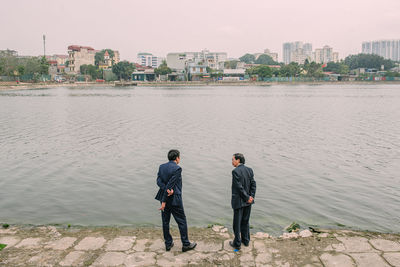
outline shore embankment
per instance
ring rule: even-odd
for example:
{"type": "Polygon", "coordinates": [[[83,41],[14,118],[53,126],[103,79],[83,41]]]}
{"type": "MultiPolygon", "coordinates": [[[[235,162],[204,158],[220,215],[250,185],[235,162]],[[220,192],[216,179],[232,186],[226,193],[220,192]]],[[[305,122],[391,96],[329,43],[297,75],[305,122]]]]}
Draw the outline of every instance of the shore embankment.
{"type": "MultiPolygon", "coordinates": [[[[300,81],[286,82],[264,82],[244,81],[236,82],[228,81],[230,82],[219,81],[217,82],[140,82],[126,83],[126,87],[188,87],[211,86],[260,86],[283,85],[352,85],[356,84],[361,85],[400,84],[400,81],[326,81],[304,82],[300,81]]],[[[91,88],[114,87],[116,83],[114,82],[101,83],[91,82],[61,83],[48,82],[44,83],[26,83],[6,82],[0,82],[0,90],[19,90],[30,89],[53,88],[57,87],[80,88],[91,88]]],[[[117,86],[123,90],[124,86],[117,86]]]]}
{"type": "Polygon", "coordinates": [[[272,237],[266,233],[259,232],[251,235],[251,241],[248,247],[242,246],[241,250],[236,251],[228,244],[233,237],[231,232],[225,227],[216,225],[208,228],[189,228],[190,240],[198,243],[197,247],[193,251],[182,253],[178,230],[171,230],[176,245],[167,253],[162,238],[162,230],[158,228],[104,227],[14,226],[4,229],[0,229],[0,243],[7,246],[0,251],[0,266],[286,266],[319,266],[323,267],[336,266],[346,267],[351,266],[400,266],[400,235],[379,233],[339,230],[321,230],[312,233],[308,230],[304,230],[297,233],[286,233],[279,237],[272,237]]]}

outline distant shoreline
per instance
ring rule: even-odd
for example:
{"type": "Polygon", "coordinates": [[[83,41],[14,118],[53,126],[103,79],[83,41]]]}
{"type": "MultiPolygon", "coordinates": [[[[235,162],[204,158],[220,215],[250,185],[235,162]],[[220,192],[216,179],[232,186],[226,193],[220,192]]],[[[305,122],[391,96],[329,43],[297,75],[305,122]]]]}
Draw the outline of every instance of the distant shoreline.
{"type": "MultiPolygon", "coordinates": [[[[129,87],[182,87],[205,86],[260,86],[283,85],[326,85],[324,84],[333,85],[340,85],[363,84],[400,84],[400,81],[326,81],[304,82],[300,81],[284,82],[262,82],[244,81],[239,82],[135,82],[136,85],[132,85],[129,87]]],[[[103,83],[90,82],[66,83],[22,83],[18,84],[14,83],[0,83],[0,90],[18,90],[35,89],[59,87],[101,87],[110,86],[114,87],[115,82],[103,83]]],[[[120,89],[125,88],[123,87],[119,87],[120,89]]]]}

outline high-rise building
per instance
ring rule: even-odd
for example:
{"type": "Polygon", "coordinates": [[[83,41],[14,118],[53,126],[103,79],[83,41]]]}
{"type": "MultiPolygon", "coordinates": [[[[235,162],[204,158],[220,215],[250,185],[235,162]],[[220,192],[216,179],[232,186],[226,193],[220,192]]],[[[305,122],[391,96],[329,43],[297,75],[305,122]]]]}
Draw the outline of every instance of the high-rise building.
{"type": "Polygon", "coordinates": [[[313,61],[319,64],[323,63],[334,62],[338,62],[339,60],[339,53],[337,52],[333,52],[333,48],[327,45],[326,44],[323,48],[315,49],[314,53],[313,54],[313,61]]]}
{"type": "Polygon", "coordinates": [[[375,54],[383,57],[386,59],[390,59],[394,61],[400,61],[400,39],[396,39],[398,40],[380,40],[365,42],[362,43],[362,53],[367,54],[375,54]]]}
{"type": "Polygon", "coordinates": [[[306,59],[311,60],[312,56],[312,44],[310,43],[305,43],[298,41],[297,42],[285,43],[283,45],[283,61],[285,64],[289,64],[291,62],[296,62],[300,64],[303,64],[306,59]]]}
{"type": "Polygon", "coordinates": [[[276,53],[270,52],[270,51],[269,49],[265,49],[264,52],[264,54],[266,54],[272,58],[275,62],[278,62],[278,53],[276,53]]]}
{"type": "Polygon", "coordinates": [[[156,68],[160,66],[162,62],[161,58],[157,57],[150,53],[138,53],[137,56],[137,63],[143,66],[149,67],[156,68]]]}

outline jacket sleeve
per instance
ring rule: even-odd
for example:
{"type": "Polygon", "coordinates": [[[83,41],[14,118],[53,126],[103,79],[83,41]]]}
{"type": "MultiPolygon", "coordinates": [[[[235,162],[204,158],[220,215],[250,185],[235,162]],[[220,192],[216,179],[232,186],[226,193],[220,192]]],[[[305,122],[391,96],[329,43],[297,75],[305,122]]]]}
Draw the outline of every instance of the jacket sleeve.
{"type": "Polygon", "coordinates": [[[254,198],[255,198],[256,188],[256,181],[254,179],[254,174],[252,170],[251,169],[250,182],[250,195],[254,198]]]}
{"type": "Polygon", "coordinates": [[[158,185],[160,189],[164,191],[165,189],[165,185],[162,180],[160,176],[160,171],[159,169],[157,176],[157,185],[158,185]]]}
{"type": "Polygon", "coordinates": [[[166,191],[169,189],[173,189],[178,181],[182,178],[181,177],[182,168],[179,167],[173,174],[171,178],[169,180],[167,184],[164,189],[163,199],[162,202],[166,202],[167,196],[168,198],[168,193],[166,191]]]}
{"type": "Polygon", "coordinates": [[[240,197],[246,202],[248,201],[249,197],[249,196],[243,187],[242,182],[241,184],[240,179],[238,175],[235,171],[232,171],[233,185],[236,189],[238,189],[240,193],[240,197]]]}

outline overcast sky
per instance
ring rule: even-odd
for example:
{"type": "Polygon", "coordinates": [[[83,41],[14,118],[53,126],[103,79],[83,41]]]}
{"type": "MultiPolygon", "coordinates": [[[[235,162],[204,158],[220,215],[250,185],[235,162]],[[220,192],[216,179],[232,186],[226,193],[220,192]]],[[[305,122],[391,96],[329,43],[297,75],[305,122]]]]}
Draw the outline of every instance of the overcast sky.
{"type": "Polygon", "coordinates": [[[331,46],[340,53],[340,58],[360,52],[362,41],[381,39],[400,39],[400,0],[337,0],[333,1],[321,0],[249,0],[245,1],[229,0],[153,0],[142,1],[132,0],[70,0],[66,1],[54,0],[0,0],[0,50],[7,48],[17,50],[20,55],[39,55],[43,53],[42,34],[46,35],[46,54],[67,54],[67,46],[73,44],[91,46],[96,49],[110,48],[119,51],[122,59],[135,60],[137,52],[150,52],[159,56],[165,56],[168,52],[197,51],[206,48],[212,51],[228,52],[228,57],[239,57],[248,52],[252,53],[261,52],[266,48],[278,53],[282,60],[282,42],[295,41],[311,42],[314,50],[326,44],[331,46]]]}

